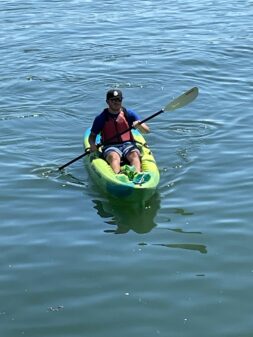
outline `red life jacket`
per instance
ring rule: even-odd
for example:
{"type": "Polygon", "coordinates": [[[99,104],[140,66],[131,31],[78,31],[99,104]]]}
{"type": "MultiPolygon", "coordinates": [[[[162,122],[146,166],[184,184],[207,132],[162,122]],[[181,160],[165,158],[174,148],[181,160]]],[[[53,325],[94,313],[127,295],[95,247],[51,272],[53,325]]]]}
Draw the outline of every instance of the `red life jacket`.
{"type": "Polygon", "coordinates": [[[101,133],[102,139],[103,144],[111,144],[120,143],[128,141],[134,141],[131,131],[127,131],[127,132],[120,135],[119,134],[129,128],[130,126],[127,120],[125,107],[124,110],[114,117],[113,115],[109,113],[108,109],[105,109],[106,117],[105,123],[103,129],[101,133]]]}

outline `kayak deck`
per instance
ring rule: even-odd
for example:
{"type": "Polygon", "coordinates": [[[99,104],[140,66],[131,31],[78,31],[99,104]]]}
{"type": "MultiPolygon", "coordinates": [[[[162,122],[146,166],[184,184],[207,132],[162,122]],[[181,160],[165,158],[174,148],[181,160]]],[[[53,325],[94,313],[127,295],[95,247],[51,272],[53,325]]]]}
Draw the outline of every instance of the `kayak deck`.
{"type": "MultiPolygon", "coordinates": [[[[115,198],[121,198],[127,201],[132,201],[136,202],[149,200],[155,192],[160,178],[159,171],[152,153],[148,147],[144,138],[138,130],[131,130],[141,154],[141,164],[142,172],[138,174],[134,172],[134,168],[126,164],[124,164],[121,168],[122,173],[116,175],[108,163],[103,159],[101,149],[95,153],[85,156],[85,164],[93,180],[100,189],[107,194],[115,198]]],[[[87,129],[84,134],[84,147],[85,151],[89,151],[89,144],[88,140],[90,133],[90,129],[87,129]]],[[[96,143],[99,144],[100,140],[100,136],[97,136],[96,143]]]]}

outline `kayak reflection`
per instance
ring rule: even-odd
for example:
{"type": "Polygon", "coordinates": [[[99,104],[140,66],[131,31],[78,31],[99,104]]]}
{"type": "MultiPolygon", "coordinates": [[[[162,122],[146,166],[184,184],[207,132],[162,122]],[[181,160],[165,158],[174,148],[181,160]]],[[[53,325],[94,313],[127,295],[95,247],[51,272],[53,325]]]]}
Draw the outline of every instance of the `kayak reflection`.
{"type": "Polygon", "coordinates": [[[150,232],[156,225],[154,221],[155,217],[160,206],[160,197],[157,191],[153,197],[144,203],[146,204],[134,204],[130,203],[128,204],[122,201],[112,199],[98,200],[93,200],[95,205],[94,207],[99,215],[103,218],[108,218],[107,224],[117,226],[116,228],[105,230],[106,233],[122,234],[126,233],[131,230],[137,233],[142,234],[150,232]]]}

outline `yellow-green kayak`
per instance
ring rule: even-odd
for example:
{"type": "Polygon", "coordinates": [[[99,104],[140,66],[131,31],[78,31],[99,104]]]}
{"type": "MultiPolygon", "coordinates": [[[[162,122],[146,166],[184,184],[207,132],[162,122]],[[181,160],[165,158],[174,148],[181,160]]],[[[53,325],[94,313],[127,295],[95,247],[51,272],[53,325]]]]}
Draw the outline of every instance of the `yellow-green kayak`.
{"type": "MultiPolygon", "coordinates": [[[[152,153],[148,147],[144,138],[138,130],[133,129],[132,132],[137,145],[141,153],[142,170],[142,174],[134,174],[133,167],[125,164],[121,167],[123,173],[115,174],[108,163],[102,157],[101,148],[97,153],[93,153],[85,156],[85,164],[95,184],[106,194],[118,199],[124,199],[125,201],[136,202],[144,202],[150,199],[155,192],[160,178],[159,171],[152,153]]],[[[84,134],[84,147],[85,151],[89,151],[89,144],[88,140],[90,133],[90,129],[87,129],[84,134]]],[[[100,140],[100,136],[97,136],[96,142],[99,144],[100,140]]]]}

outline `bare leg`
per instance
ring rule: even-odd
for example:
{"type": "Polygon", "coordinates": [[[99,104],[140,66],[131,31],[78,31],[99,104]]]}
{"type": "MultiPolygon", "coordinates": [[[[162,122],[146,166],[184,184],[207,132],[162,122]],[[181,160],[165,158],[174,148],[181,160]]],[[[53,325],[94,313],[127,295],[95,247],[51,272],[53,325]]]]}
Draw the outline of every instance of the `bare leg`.
{"type": "Polygon", "coordinates": [[[138,173],[141,172],[141,161],[139,155],[136,151],[134,151],[130,152],[127,156],[127,160],[129,161],[130,165],[131,165],[135,166],[136,170],[138,173]]]}
{"type": "Polygon", "coordinates": [[[106,156],[106,160],[110,165],[115,173],[118,174],[120,171],[120,163],[121,159],[118,153],[111,151],[113,152],[108,152],[110,153],[106,156]]]}

